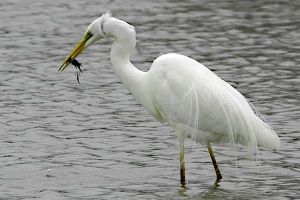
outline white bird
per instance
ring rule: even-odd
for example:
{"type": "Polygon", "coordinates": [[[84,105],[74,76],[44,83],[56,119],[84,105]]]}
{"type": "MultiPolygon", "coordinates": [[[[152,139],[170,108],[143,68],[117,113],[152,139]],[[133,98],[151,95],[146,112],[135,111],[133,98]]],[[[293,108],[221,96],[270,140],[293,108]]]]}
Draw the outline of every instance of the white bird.
{"type": "Polygon", "coordinates": [[[200,63],[188,57],[179,54],[171,53],[160,56],[154,61],[149,71],[145,72],[139,70],[130,62],[130,55],[135,48],[136,40],[136,35],[135,28],[131,25],[121,20],[115,18],[108,12],[91,23],[86,30],[81,40],[66,58],[58,71],[63,71],[70,64],[76,62],[75,58],[85,49],[90,45],[103,38],[113,38],[114,41],[110,53],[112,65],[115,73],[138,101],[159,121],[167,124],[174,128],[180,145],[180,180],[183,187],[186,183],[185,177],[184,156],[184,140],[188,137],[195,141],[207,146],[210,155],[219,181],[222,177],[212,150],[210,143],[239,143],[256,150],[258,146],[274,149],[278,149],[280,145],[280,139],[273,129],[257,116],[244,96],[226,82],[200,63]]]}

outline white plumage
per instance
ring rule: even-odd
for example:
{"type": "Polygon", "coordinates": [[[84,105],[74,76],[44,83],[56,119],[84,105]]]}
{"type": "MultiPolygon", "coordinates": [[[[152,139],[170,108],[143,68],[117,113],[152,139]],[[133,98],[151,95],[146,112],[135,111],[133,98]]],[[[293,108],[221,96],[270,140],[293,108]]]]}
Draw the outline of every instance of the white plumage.
{"type": "Polygon", "coordinates": [[[81,41],[67,57],[58,71],[63,71],[81,52],[91,44],[100,39],[107,37],[113,38],[114,40],[111,51],[111,61],[116,74],[141,104],[159,121],[168,123],[176,132],[181,146],[180,150],[181,184],[185,185],[184,166],[184,138],[189,137],[198,142],[207,146],[213,162],[217,175],[218,180],[222,178],[211,148],[210,143],[239,143],[247,146],[255,150],[260,146],[273,149],[278,149],[280,145],[279,137],[272,129],[255,114],[244,96],[231,86],[203,65],[196,61],[188,57],[178,54],[173,53],[162,55],[155,60],[148,72],[143,72],[134,67],[130,60],[130,55],[135,47],[136,40],[134,27],[125,22],[112,17],[109,12],[92,23],[87,29],[81,41]]]}
{"type": "Polygon", "coordinates": [[[205,144],[209,142],[215,143],[236,142],[253,147],[261,146],[273,149],[278,149],[280,144],[277,134],[264,122],[254,113],[251,107],[243,95],[204,66],[196,61],[183,55],[175,54],[167,54],[159,57],[155,60],[150,70],[146,76],[146,91],[150,92],[153,99],[152,103],[157,113],[152,114],[161,121],[165,121],[173,127],[181,139],[187,135],[198,142],[205,144]]]}

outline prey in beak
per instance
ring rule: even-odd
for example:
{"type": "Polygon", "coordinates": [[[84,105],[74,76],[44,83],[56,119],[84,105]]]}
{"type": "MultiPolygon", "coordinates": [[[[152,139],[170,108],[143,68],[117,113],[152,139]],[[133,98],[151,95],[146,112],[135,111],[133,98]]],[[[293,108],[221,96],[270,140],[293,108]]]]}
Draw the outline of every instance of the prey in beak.
{"type": "Polygon", "coordinates": [[[76,60],[77,56],[81,53],[88,47],[92,44],[101,39],[105,37],[104,32],[104,23],[110,16],[109,12],[108,14],[102,16],[91,23],[86,30],[82,38],[76,45],[74,48],[64,60],[62,64],[58,70],[58,72],[61,72],[65,70],[70,64],[74,65],[77,70],[78,70],[76,75],[78,83],[79,83],[79,75],[83,72],[81,68],[82,66],[83,65],[76,60]]]}
{"type": "Polygon", "coordinates": [[[71,64],[72,64],[82,72],[81,67],[80,69],[81,63],[74,59],[87,48],[91,42],[93,35],[91,32],[87,32],[80,41],[75,47],[69,54],[65,59],[62,64],[58,71],[61,72],[65,70],[71,62],[71,64]]]}
{"type": "Polygon", "coordinates": [[[81,70],[81,66],[84,66],[75,59],[72,61],[71,60],[72,65],[77,69],[80,70],[76,72],[76,77],[78,84],[80,84],[79,77],[82,72],[83,74],[82,68],[81,70]]]}
{"type": "Polygon", "coordinates": [[[93,39],[93,35],[92,33],[88,31],[88,32],[84,34],[83,38],[77,44],[75,47],[69,54],[65,59],[60,67],[58,71],[61,72],[65,70],[68,66],[70,63],[78,70],[76,74],[76,78],[78,83],[80,84],[79,77],[82,72],[83,72],[81,68],[82,64],[78,62],[75,58],[81,53],[92,43],[93,39]]]}
{"type": "Polygon", "coordinates": [[[76,60],[75,58],[72,62],[71,60],[72,65],[82,73],[84,71],[81,70],[81,66],[84,66],[76,60]]]}

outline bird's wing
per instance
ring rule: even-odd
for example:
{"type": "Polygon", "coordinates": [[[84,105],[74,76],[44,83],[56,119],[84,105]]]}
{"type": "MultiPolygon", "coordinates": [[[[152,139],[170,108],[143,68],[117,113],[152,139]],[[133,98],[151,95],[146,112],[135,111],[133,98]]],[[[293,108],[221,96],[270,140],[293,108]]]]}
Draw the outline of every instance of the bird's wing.
{"type": "Polygon", "coordinates": [[[170,62],[160,62],[164,67],[156,68],[156,72],[155,90],[152,91],[153,101],[156,108],[159,112],[163,119],[176,129],[181,125],[182,131],[201,132],[214,138],[205,138],[202,140],[222,140],[231,137],[236,138],[241,129],[245,127],[247,122],[244,118],[254,114],[246,99],[237,91],[227,83],[221,79],[204,66],[197,62],[187,58],[183,63],[181,58],[177,63],[175,59],[170,62]]]}
{"type": "Polygon", "coordinates": [[[158,58],[153,64],[150,70],[150,76],[148,88],[149,92],[156,115],[162,121],[168,122],[176,131],[179,135],[188,136],[201,143],[212,142],[216,143],[223,142],[237,142],[249,146],[251,150],[256,150],[258,146],[263,146],[269,148],[278,149],[280,145],[279,139],[276,133],[254,113],[250,105],[244,96],[231,86],[207,68],[193,59],[177,54],[168,54],[158,58]]]}

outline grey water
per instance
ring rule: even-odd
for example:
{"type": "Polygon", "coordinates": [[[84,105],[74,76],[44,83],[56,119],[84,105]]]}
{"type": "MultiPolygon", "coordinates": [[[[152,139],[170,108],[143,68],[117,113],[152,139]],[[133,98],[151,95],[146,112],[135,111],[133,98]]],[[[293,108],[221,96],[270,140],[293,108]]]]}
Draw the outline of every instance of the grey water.
{"type": "Polygon", "coordinates": [[[0,199],[194,199],[300,199],[300,58],[300,1],[280,0],[228,1],[206,0],[159,0],[155,1],[135,0],[102,0],[96,1],[68,0],[0,0],[0,191],[0,199]],[[215,184],[215,174],[206,148],[188,140],[186,146],[187,188],[180,187],[179,178],[179,150],[176,137],[171,128],[156,121],[133,97],[113,74],[109,57],[111,41],[106,40],[89,48],[77,59],[83,64],[84,72],[80,78],[81,84],[76,83],[75,68],[71,67],[64,73],[57,73],[58,69],[63,60],[81,37],[88,24],[108,10],[112,11],[113,15],[134,25],[137,33],[137,46],[131,61],[140,69],[146,71],[156,57],[165,53],[176,52],[189,56],[204,64],[222,78],[234,86],[252,102],[281,138],[281,149],[275,152],[261,148],[259,156],[260,162],[254,161],[245,149],[238,145],[212,145],[224,177],[220,183],[215,184]]]}

